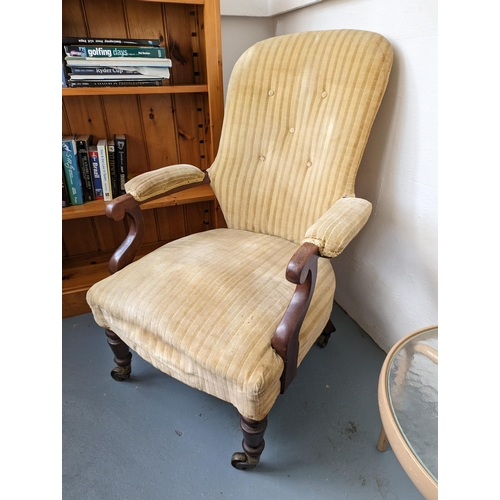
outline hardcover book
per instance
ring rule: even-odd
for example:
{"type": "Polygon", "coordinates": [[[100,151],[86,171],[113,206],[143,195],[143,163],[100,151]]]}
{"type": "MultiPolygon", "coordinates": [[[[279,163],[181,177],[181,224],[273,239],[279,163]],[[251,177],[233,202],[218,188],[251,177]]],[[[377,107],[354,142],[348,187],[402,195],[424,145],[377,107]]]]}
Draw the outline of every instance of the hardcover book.
{"type": "Polygon", "coordinates": [[[62,206],[63,208],[67,207],[71,205],[71,203],[65,177],[64,170],[64,166],[63,164],[62,173],[62,206]]]}
{"type": "Polygon", "coordinates": [[[108,162],[107,143],[107,139],[100,139],[97,144],[97,148],[101,179],[103,190],[103,197],[104,201],[112,201],[112,193],[111,188],[109,167],[108,162]]]}
{"type": "Polygon", "coordinates": [[[72,57],[97,58],[126,58],[130,57],[139,58],[166,58],[165,47],[139,46],[123,46],[91,45],[65,45],[64,50],[67,56],[72,57]]]}
{"type": "Polygon", "coordinates": [[[108,67],[116,67],[125,69],[131,66],[135,68],[138,67],[157,67],[168,68],[172,66],[171,60],[167,58],[147,58],[133,57],[123,58],[119,57],[111,58],[96,58],[74,57],[65,56],[66,66],[70,67],[83,66],[97,67],[101,66],[108,67]]]}
{"type": "Polygon", "coordinates": [[[115,145],[113,140],[108,140],[107,144],[108,156],[108,162],[109,168],[112,197],[115,198],[119,196],[118,179],[118,175],[116,167],[115,154],[115,145]]]}
{"type": "Polygon", "coordinates": [[[62,45],[113,45],[117,46],[126,45],[137,46],[135,45],[144,46],[159,46],[161,41],[160,39],[136,39],[132,38],[128,39],[118,38],[95,38],[62,36],[62,45]]]}
{"type": "Polygon", "coordinates": [[[93,136],[89,134],[84,134],[82,135],[75,135],[78,159],[82,181],[84,196],[85,201],[92,201],[96,198],[94,196],[93,177],[89,161],[88,150],[92,144],[93,136]]]}
{"type": "Polygon", "coordinates": [[[72,205],[79,205],[84,203],[84,198],[83,193],[82,182],[78,165],[76,146],[76,142],[73,136],[62,136],[62,161],[64,169],[65,177],[70,199],[72,205]]]}
{"type": "Polygon", "coordinates": [[[112,78],[117,77],[145,77],[168,78],[170,77],[170,72],[168,67],[129,66],[128,69],[115,67],[97,66],[73,66],[69,75],[72,80],[83,79],[112,78]]]}
{"type": "Polygon", "coordinates": [[[114,135],[115,151],[115,156],[116,166],[118,174],[119,180],[119,194],[121,195],[126,193],[125,188],[125,184],[127,181],[127,166],[126,135],[114,135]]]}
{"type": "Polygon", "coordinates": [[[99,161],[99,157],[96,146],[89,146],[89,158],[91,169],[93,175],[93,179],[94,193],[95,200],[104,200],[103,192],[101,176],[100,171],[99,161]]]}
{"type": "Polygon", "coordinates": [[[72,88],[77,87],[121,87],[144,86],[162,86],[162,79],[153,79],[149,80],[85,80],[69,81],[68,86],[72,88]]]}

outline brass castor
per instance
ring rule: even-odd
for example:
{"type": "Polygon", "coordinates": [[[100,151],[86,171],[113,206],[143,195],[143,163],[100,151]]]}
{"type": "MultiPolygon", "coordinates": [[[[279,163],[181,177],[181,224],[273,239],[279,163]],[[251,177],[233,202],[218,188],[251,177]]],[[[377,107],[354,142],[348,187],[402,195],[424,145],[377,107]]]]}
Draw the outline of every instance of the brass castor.
{"type": "Polygon", "coordinates": [[[327,345],[331,335],[331,333],[322,333],[318,338],[316,342],[317,345],[322,348],[325,348],[327,345]]]}
{"type": "Polygon", "coordinates": [[[232,455],[231,461],[231,465],[235,468],[239,470],[247,470],[255,468],[261,458],[257,457],[252,457],[243,452],[237,452],[232,455]]]}
{"type": "Polygon", "coordinates": [[[126,380],[130,378],[131,368],[131,364],[127,365],[123,367],[117,366],[111,371],[111,376],[114,380],[118,381],[122,381],[126,380]]]}

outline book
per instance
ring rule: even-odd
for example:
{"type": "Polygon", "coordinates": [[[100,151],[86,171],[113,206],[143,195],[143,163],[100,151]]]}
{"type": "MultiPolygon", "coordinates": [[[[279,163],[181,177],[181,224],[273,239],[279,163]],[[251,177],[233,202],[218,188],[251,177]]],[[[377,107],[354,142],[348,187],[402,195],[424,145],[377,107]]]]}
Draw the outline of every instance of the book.
{"type": "Polygon", "coordinates": [[[165,47],[139,46],[119,46],[97,45],[81,45],[64,45],[64,50],[67,56],[72,57],[79,57],[91,59],[98,58],[103,58],[107,59],[112,58],[127,58],[131,57],[138,58],[153,58],[166,59],[165,47]]]}
{"type": "Polygon", "coordinates": [[[63,164],[62,171],[62,207],[64,208],[70,206],[71,204],[69,193],[65,177],[64,170],[64,166],[63,164]]]}
{"type": "Polygon", "coordinates": [[[90,81],[84,80],[72,81],[68,82],[68,87],[115,87],[148,86],[162,86],[162,79],[154,79],[152,80],[104,80],[106,81],[94,80],[90,81]]]}
{"type": "Polygon", "coordinates": [[[128,176],[127,168],[126,135],[118,135],[114,134],[115,152],[115,157],[116,167],[118,174],[119,181],[118,184],[119,190],[119,194],[122,195],[126,193],[125,188],[125,184],[127,181],[127,174],[128,176]]]}
{"type": "Polygon", "coordinates": [[[119,182],[118,175],[116,167],[115,154],[115,145],[114,140],[107,140],[108,161],[110,176],[110,182],[111,186],[112,198],[115,198],[119,196],[119,192],[118,183],[119,182]]]}
{"type": "Polygon", "coordinates": [[[62,88],[68,87],[67,86],[67,80],[65,70],[65,66],[63,61],[62,66],[62,88]]]}
{"type": "Polygon", "coordinates": [[[162,40],[158,39],[139,39],[129,38],[125,39],[121,38],[98,38],[78,37],[62,36],[62,45],[77,45],[81,44],[88,45],[114,45],[118,46],[125,45],[159,46],[162,40]]]}
{"type": "Polygon", "coordinates": [[[96,58],[74,57],[66,56],[64,59],[67,67],[87,66],[94,67],[115,67],[123,69],[128,69],[132,66],[135,70],[138,67],[157,67],[168,68],[172,67],[172,61],[167,58],[147,58],[133,57],[123,58],[119,57],[111,58],[96,58]]]}
{"type": "Polygon", "coordinates": [[[80,170],[85,201],[91,201],[95,200],[93,182],[93,176],[91,170],[88,153],[89,146],[92,145],[93,136],[89,134],[85,134],[83,135],[75,135],[78,159],[80,170]]]}
{"type": "Polygon", "coordinates": [[[73,136],[62,136],[62,160],[66,182],[69,194],[71,205],[80,205],[84,203],[84,198],[83,193],[82,182],[78,165],[76,146],[76,142],[73,136]]]}
{"type": "Polygon", "coordinates": [[[101,176],[100,171],[99,160],[99,156],[97,150],[97,146],[89,146],[89,158],[91,169],[93,176],[94,196],[95,200],[104,200],[103,192],[101,176]]]}
{"type": "Polygon", "coordinates": [[[76,74],[72,72],[68,74],[70,82],[83,80],[84,81],[105,81],[109,80],[124,81],[151,80],[155,80],[162,79],[162,76],[154,76],[144,75],[137,72],[133,74],[76,74]]]}
{"type": "Polygon", "coordinates": [[[104,201],[112,201],[112,195],[110,179],[109,167],[108,162],[107,143],[107,139],[102,139],[98,141],[97,146],[98,157],[103,191],[103,197],[104,201]]]}

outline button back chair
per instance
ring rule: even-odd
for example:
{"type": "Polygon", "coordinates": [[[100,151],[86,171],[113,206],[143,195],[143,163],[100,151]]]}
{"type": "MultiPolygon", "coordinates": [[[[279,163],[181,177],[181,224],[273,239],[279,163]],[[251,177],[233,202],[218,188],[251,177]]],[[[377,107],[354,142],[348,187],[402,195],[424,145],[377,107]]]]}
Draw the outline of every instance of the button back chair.
{"type": "Polygon", "coordinates": [[[238,409],[243,437],[243,451],[232,455],[232,465],[239,469],[254,468],[263,450],[267,417],[278,395],[284,392],[295,376],[298,366],[315,342],[323,346],[335,329],[330,321],[336,282],[330,259],[340,254],[368,220],[372,204],[355,196],[354,187],[357,170],[388,80],[394,54],[388,41],[377,33],[354,30],[328,30],[279,36],[259,42],[244,53],[234,67],[228,87],[224,122],[218,155],[206,173],[191,165],[179,164],[144,173],[127,182],[126,194],[107,204],[107,215],[117,221],[126,216],[130,219],[130,233],[109,262],[110,276],[91,287],[86,297],[97,323],[104,328],[117,363],[111,374],[117,381],[130,378],[132,350],[163,372],[192,387],[228,402],[238,409]],[[203,183],[211,183],[227,223],[227,228],[212,229],[173,241],[133,262],[144,234],[140,204],[150,199],[203,183]]]}

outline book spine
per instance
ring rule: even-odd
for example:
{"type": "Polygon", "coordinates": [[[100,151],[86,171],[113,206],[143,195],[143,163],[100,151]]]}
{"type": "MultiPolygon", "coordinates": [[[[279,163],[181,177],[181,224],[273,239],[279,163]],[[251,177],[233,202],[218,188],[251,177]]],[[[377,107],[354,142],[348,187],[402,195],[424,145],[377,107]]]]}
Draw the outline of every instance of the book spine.
{"type": "Polygon", "coordinates": [[[92,201],[95,199],[94,194],[93,180],[93,176],[91,171],[88,153],[88,149],[91,141],[90,135],[89,138],[76,139],[77,151],[78,159],[82,178],[82,182],[84,194],[84,199],[87,201],[92,201]]]}
{"type": "Polygon", "coordinates": [[[161,59],[166,58],[165,47],[132,46],[80,45],[65,45],[64,50],[67,56],[72,57],[99,58],[114,58],[118,57],[123,58],[131,57],[148,58],[157,58],[161,59]]]}
{"type": "Polygon", "coordinates": [[[69,87],[121,87],[144,86],[162,86],[162,78],[157,80],[124,80],[120,81],[108,80],[102,80],[84,81],[86,80],[69,81],[68,84],[69,87]]]}
{"type": "Polygon", "coordinates": [[[64,168],[66,181],[68,188],[70,199],[72,205],[79,205],[84,203],[82,184],[78,163],[76,149],[76,142],[72,139],[67,138],[62,140],[62,161],[64,168]]]}
{"type": "Polygon", "coordinates": [[[119,196],[118,179],[118,175],[116,167],[115,154],[115,148],[114,141],[107,141],[108,160],[110,175],[110,181],[111,185],[112,197],[115,198],[119,196]]]}
{"type": "Polygon", "coordinates": [[[136,39],[132,38],[128,39],[117,38],[113,39],[109,38],[98,38],[76,37],[70,37],[62,36],[62,45],[112,45],[119,46],[123,45],[128,46],[159,46],[162,41],[159,39],[136,39]]]}
{"type": "Polygon", "coordinates": [[[71,204],[69,193],[65,177],[64,171],[64,167],[63,165],[62,172],[62,208],[64,208],[70,206],[71,204]]]}
{"type": "Polygon", "coordinates": [[[103,197],[104,201],[112,201],[112,195],[109,170],[107,154],[107,140],[100,140],[97,145],[97,149],[98,153],[99,163],[101,178],[103,189],[103,197]]]}
{"type": "Polygon", "coordinates": [[[125,188],[125,184],[127,181],[127,165],[126,142],[126,135],[114,135],[115,151],[115,158],[116,164],[119,180],[119,194],[122,195],[126,193],[125,188]]]}
{"type": "Polygon", "coordinates": [[[136,70],[125,70],[113,67],[77,67],[72,68],[71,73],[77,75],[138,75],[142,74],[136,70]]]}
{"type": "Polygon", "coordinates": [[[89,159],[93,176],[94,194],[95,200],[104,200],[102,182],[101,178],[99,162],[99,157],[96,146],[91,146],[89,149],[89,159]]]}

